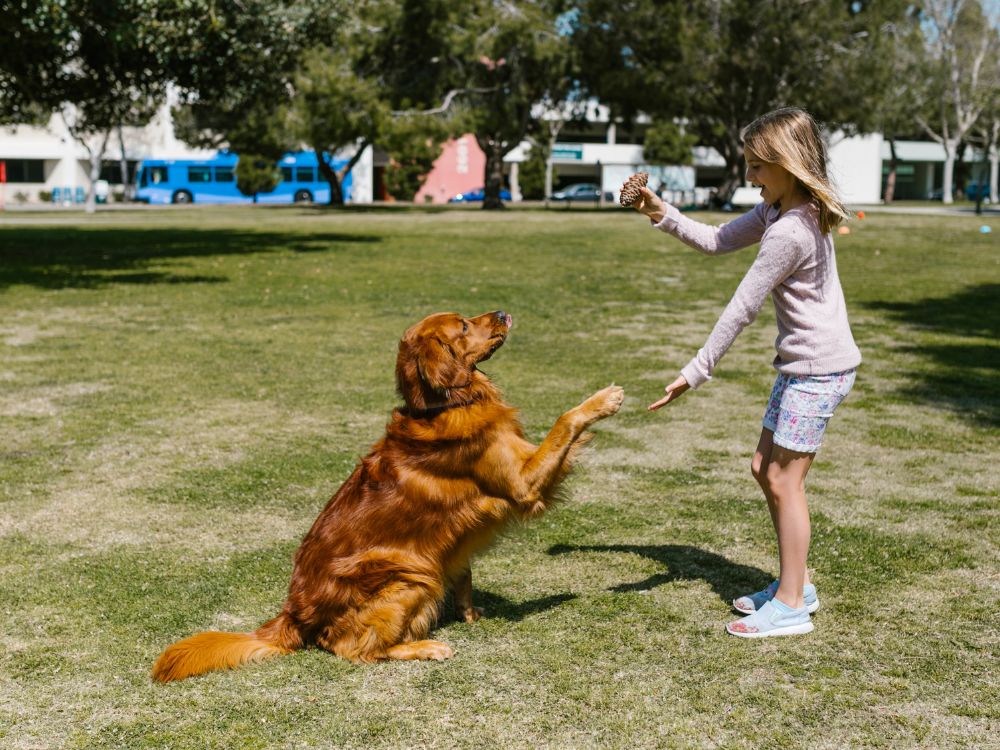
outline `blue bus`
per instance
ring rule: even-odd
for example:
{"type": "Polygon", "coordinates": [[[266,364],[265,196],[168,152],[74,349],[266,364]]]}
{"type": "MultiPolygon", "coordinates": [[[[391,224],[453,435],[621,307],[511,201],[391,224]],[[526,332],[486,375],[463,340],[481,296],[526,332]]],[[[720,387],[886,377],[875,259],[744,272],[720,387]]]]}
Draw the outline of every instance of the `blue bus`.
{"type": "MultiPolygon", "coordinates": [[[[177,160],[147,159],[140,163],[137,179],[137,200],[151,204],[174,204],[211,203],[215,204],[252,203],[254,199],[240,193],[236,186],[235,169],[239,155],[221,150],[214,158],[177,160]]],[[[257,194],[258,203],[328,202],[330,193],[329,184],[320,174],[315,153],[305,151],[286,154],[278,163],[283,179],[272,192],[257,194]]],[[[349,172],[341,183],[346,203],[351,201],[352,178],[349,172]]],[[[346,160],[334,160],[332,166],[336,170],[346,164],[346,160]]]]}

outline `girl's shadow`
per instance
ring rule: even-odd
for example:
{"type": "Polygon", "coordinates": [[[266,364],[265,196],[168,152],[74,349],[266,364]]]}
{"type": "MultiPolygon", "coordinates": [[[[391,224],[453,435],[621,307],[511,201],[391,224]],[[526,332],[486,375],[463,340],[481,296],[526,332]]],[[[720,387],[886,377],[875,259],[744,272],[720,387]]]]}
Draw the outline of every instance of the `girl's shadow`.
{"type": "Polygon", "coordinates": [[[682,580],[704,580],[726,604],[747,592],[761,589],[770,583],[775,577],[758,568],[737,564],[719,555],[686,545],[571,545],[559,544],[550,548],[547,554],[554,555],[581,552],[612,552],[639,555],[655,561],[667,569],[635,583],[625,583],[609,588],[615,592],[629,592],[644,591],[668,582],[682,580]]]}

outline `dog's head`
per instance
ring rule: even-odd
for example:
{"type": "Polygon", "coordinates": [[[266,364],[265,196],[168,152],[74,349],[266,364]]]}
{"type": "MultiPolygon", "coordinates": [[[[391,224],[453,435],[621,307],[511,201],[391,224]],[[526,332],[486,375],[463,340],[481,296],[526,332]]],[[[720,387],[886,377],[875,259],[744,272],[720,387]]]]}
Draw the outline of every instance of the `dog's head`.
{"type": "Polygon", "coordinates": [[[454,313],[440,313],[429,316],[406,331],[399,344],[396,371],[397,389],[411,411],[420,411],[470,399],[477,372],[476,365],[490,357],[504,342],[512,324],[511,316],[503,311],[494,311],[472,318],[466,318],[454,313]]]}

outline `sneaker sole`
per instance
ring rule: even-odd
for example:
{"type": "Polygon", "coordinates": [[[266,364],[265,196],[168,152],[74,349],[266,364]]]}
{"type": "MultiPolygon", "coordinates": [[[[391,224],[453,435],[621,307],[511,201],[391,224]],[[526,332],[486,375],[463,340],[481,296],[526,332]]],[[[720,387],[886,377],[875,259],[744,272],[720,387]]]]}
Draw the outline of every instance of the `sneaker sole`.
{"type": "MultiPolygon", "coordinates": [[[[735,601],[732,604],[734,610],[746,615],[752,614],[757,610],[741,608],[735,601]]],[[[806,606],[809,614],[815,613],[820,607],[820,602],[817,598],[817,600],[806,606]]]]}
{"type": "Polygon", "coordinates": [[[798,625],[788,626],[772,629],[767,631],[750,633],[736,632],[730,630],[726,627],[726,632],[731,635],[744,638],[763,638],[775,636],[782,636],[804,634],[812,632],[814,628],[812,621],[798,625]]]}

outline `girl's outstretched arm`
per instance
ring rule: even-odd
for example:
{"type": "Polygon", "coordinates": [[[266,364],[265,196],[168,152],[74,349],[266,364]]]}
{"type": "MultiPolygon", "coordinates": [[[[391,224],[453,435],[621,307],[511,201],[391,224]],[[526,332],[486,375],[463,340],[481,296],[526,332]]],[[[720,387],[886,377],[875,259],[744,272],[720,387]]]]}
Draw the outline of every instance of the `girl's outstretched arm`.
{"type": "Polygon", "coordinates": [[[633,205],[636,210],[650,218],[657,228],[673,235],[696,250],[711,255],[729,253],[760,241],[766,227],[765,216],[770,207],[765,203],[760,203],[752,210],[729,222],[718,227],[695,221],[685,216],[675,207],[665,203],[647,187],[642,187],[640,196],[633,205]]]}

